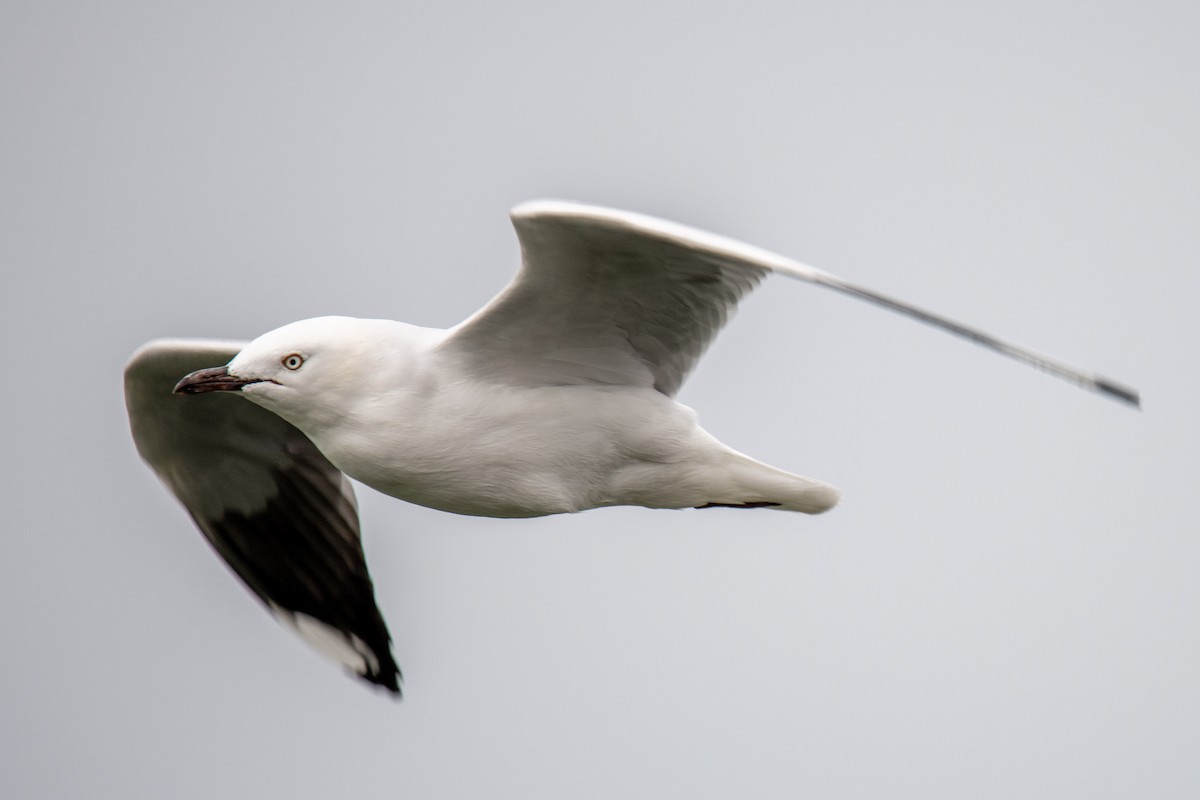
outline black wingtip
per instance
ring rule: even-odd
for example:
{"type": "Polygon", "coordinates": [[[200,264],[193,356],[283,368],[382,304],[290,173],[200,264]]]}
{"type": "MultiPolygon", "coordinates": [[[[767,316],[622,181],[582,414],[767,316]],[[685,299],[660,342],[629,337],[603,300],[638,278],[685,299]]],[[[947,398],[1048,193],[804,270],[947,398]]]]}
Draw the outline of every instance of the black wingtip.
{"type": "Polygon", "coordinates": [[[1099,378],[1095,380],[1095,386],[1097,390],[1111,397],[1134,407],[1139,410],[1141,409],[1140,398],[1140,393],[1136,390],[1103,378],[1099,378]]]}
{"type": "Polygon", "coordinates": [[[402,699],[402,693],[400,685],[402,679],[402,675],[389,650],[386,654],[387,658],[380,671],[372,675],[363,677],[385,690],[396,700],[402,699]]]}
{"type": "Polygon", "coordinates": [[[401,684],[403,680],[402,672],[391,650],[391,638],[381,614],[375,608],[380,628],[375,633],[382,633],[382,639],[369,646],[376,661],[366,666],[366,671],[352,670],[352,674],[376,688],[387,692],[394,701],[402,699],[401,684]]]}
{"type": "Polygon", "coordinates": [[[400,674],[398,669],[391,672],[367,673],[355,673],[357,677],[386,692],[393,700],[398,701],[404,699],[400,686],[400,674]]]}

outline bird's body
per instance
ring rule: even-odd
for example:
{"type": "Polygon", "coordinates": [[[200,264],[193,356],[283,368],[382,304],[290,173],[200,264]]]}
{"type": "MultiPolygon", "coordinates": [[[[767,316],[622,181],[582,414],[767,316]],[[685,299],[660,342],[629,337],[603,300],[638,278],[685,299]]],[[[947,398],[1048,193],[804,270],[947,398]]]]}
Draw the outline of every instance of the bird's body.
{"type": "MultiPolygon", "coordinates": [[[[415,327],[391,321],[330,317],[298,322],[275,331],[281,351],[308,350],[324,361],[337,361],[336,378],[322,387],[322,404],[289,402],[297,396],[278,392],[278,384],[262,382],[244,386],[243,395],[279,415],[304,432],[331,462],[350,477],[393,497],[448,512],[491,517],[532,517],[616,505],[681,508],[709,505],[762,505],[817,513],[833,506],[837,493],[825,484],[765,466],[725,446],[698,426],[695,412],[652,388],[641,386],[576,384],[540,386],[512,385],[479,375],[454,354],[451,331],[415,327]],[[360,342],[391,357],[374,360],[359,350],[360,342]]],[[[321,363],[309,358],[305,368],[319,369],[321,363]]]]}
{"type": "Polygon", "coordinates": [[[1126,402],[1138,403],[1135,391],[749,245],[640,215],[560,202],[538,202],[513,210],[524,262],[516,279],[484,309],[454,328],[439,330],[385,320],[324,317],[289,324],[248,343],[159,341],[140,349],[126,369],[127,403],[137,448],[187,509],[217,551],[269,609],[315,645],[366,679],[399,694],[399,675],[362,552],[350,476],[388,495],[443,511],[489,517],[532,517],[617,505],[674,508],[726,506],[820,513],[836,505],[839,492],[827,484],[762,464],[724,445],[699,427],[696,414],[673,397],[741,297],[770,272],[786,274],[889,307],[1126,402]]]}

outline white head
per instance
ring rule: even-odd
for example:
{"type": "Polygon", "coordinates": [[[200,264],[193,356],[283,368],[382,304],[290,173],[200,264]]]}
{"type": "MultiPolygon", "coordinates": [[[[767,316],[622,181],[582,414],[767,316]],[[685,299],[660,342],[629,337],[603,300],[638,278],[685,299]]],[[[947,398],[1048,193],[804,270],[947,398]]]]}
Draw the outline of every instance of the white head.
{"type": "Polygon", "coordinates": [[[182,378],[173,390],[177,393],[195,394],[219,391],[236,391],[306,431],[318,430],[344,417],[369,387],[389,352],[394,351],[393,336],[383,334],[395,330],[395,322],[330,316],[294,322],[264,334],[250,343],[225,366],[196,371],[182,378]]]}

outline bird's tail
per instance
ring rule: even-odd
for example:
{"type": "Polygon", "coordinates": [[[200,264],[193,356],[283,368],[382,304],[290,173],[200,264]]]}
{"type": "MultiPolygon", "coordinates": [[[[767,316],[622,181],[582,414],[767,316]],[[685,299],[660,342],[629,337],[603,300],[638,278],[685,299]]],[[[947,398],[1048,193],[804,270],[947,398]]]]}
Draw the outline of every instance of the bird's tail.
{"type": "Polygon", "coordinates": [[[730,449],[719,471],[723,479],[713,491],[713,497],[697,507],[739,507],[744,508],[767,507],[778,510],[795,511],[811,514],[818,514],[833,508],[840,500],[840,491],[831,485],[818,480],[790,473],[770,466],[730,449]]]}

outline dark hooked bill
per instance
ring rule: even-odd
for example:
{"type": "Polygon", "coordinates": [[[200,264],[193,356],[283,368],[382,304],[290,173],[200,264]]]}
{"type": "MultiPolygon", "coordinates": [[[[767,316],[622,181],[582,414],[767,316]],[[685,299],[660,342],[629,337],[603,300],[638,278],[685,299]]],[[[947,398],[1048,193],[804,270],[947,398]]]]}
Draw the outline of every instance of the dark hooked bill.
{"type": "Polygon", "coordinates": [[[243,387],[253,383],[262,382],[263,379],[244,379],[230,375],[226,366],[198,370],[183,377],[174,387],[173,394],[197,394],[221,391],[238,391],[243,387]]]}

